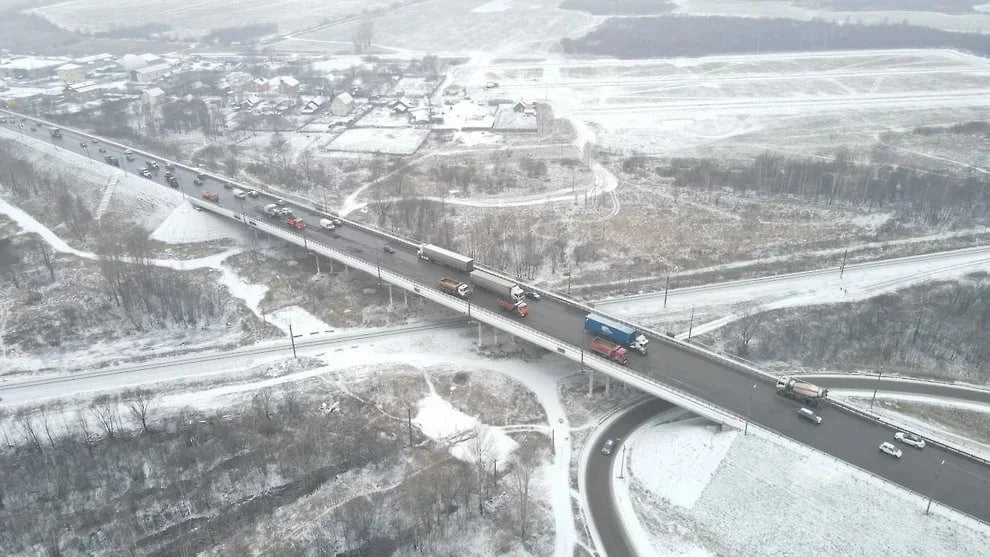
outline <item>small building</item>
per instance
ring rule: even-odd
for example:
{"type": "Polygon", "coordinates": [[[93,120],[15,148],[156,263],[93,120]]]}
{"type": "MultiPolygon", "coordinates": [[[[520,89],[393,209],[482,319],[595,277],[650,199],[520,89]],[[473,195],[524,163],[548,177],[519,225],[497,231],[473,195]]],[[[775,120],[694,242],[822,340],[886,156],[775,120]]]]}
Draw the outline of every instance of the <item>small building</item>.
{"type": "Polygon", "coordinates": [[[535,109],[532,103],[521,100],[513,104],[512,108],[514,112],[519,113],[535,113],[535,109]]]}
{"type": "Polygon", "coordinates": [[[326,97],[318,96],[306,102],[301,111],[304,115],[314,114],[322,110],[326,104],[327,100],[326,97]]]}
{"type": "Polygon", "coordinates": [[[156,81],[160,79],[170,72],[171,67],[168,63],[163,63],[139,68],[131,72],[132,76],[132,80],[141,83],[148,83],[156,81]]]}
{"type": "Polygon", "coordinates": [[[55,70],[59,78],[64,84],[68,85],[82,82],[86,80],[85,69],[80,65],[73,63],[66,63],[55,70]]]}
{"type": "Polygon", "coordinates": [[[150,108],[154,108],[160,104],[164,99],[165,92],[160,88],[156,87],[152,88],[146,89],[142,92],[142,103],[150,108]]]}
{"type": "Polygon", "coordinates": [[[401,99],[395,100],[388,103],[388,106],[391,111],[396,114],[403,113],[407,113],[415,105],[407,99],[403,98],[401,99]]]}
{"type": "Polygon", "coordinates": [[[58,60],[35,57],[24,57],[13,59],[3,64],[0,64],[0,75],[10,78],[19,79],[41,79],[50,77],[55,71],[55,69],[65,64],[65,60],[58,60]]]}
{"type": "Polygon", "coordinates": [[[65,99],[74,102],[87,102],[99,99],[102,95],[105,89],[105,85],[92,81],[86,81],[68,85],[64,89],[65,99]]]}
{"type": "Polygon", "coordinates": [[[354,109],[354,98],[348,93],[344,92],[335,96],[331,104],[331,113],[335,116],[346,116],[354,109]]]}
{"type": "Polygon", "coordinates": [[[289,76],[279,78],[279,93],[283,95],[298,95],[300,91],[300,83],[296,78],[289,76]]]}
{"type": "Polygon", "coordinates": [[[257,93],[268,93],[271,87],[268,79],[261,77],[259,77],[252,80],[245,88],[245,90],[257,93]]]}

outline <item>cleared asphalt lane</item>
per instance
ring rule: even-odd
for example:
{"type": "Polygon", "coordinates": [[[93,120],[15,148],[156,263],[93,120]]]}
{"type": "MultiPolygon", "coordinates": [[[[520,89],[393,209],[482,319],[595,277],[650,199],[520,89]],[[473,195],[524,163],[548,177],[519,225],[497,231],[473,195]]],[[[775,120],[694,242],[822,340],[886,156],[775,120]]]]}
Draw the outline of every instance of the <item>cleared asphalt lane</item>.
{"type": "Polygon", "coordinates": [[[589,440],[590,450],[585,471],[585,484],[588,512],[602,544],[601,550],[609,557],[635,556],[632,546],[627,538],[615,504],[612,486],[612,466],[614,459],[622,459],[624,442],[635,429],[656,415],[672,408],[673,405],[660,399],[652,399],[637,405],[630,410],[625,411],[621,417],[589,440]],[[608,456],[601,454],[601,447],[606,439],[617,440],[612,453],[608,456]]]}
{"type": "MultiPolygon", "coordinates": [[[[748,408],[753,422],[844,460],[922,494],[933,494],[936,500],[986,521],[990,518],[990,467],[950,451],[933,446],[896,460],[878,452],[879,443],[892,438],[893,429],[831,407],[823,408],[824,423],[817,427],[797,417],[798,403],[776,395],[774,385],[738,371],[722,363],[698,355],[676,344],[653,338],[648,356],[631,353],[629,369],[706,400],[740,416],[746,416],[748,408]],[[932,487],[937,472],[939,481],[932,487]]],[[[434,285],[444,276],[467,282],[467,275],[419,259],[411,245],[396,243],[396,254],[383,253],[381,246],[389,240],[373,232],[349,224],[330,232],[316,226],[322,214],[318,211],[295,205],[294,212],[309,224],[299,237],[321,242],[428,285],[434,285]]],[[[531,304],[531,311],[524,324],[567,343],[585,347],[590,339],[583,329],[583,310],[545,298],[531,304]]],[[[266,219],[255,210],[275,199],[264,195],[257,198],[237,199],[213,177],[201,189],[191,185],[196,172],[179,167],[176,172],[184,193],[199,196],[198,190],[205,189],[219,193],[221,205],[241,212],[249,229],[251,222],[266,219]]],[[[55,141],[62,147],[86,154],[78,142],[89,141],[89,136],[63,131],[65,139],[55,141]]],[[[496,296],[476,289],[472,304],[497,311],[496,296]]],[[[127,170],[135,171],[137,164],[125,165],[121,155],[121,164],[127,170]]],[[[104,146],[117,157],[116,150],[104,142],[104,146]]],[[[136,163],[148,158],[138,155],[136,163]]],[[[47,132],[40,126],[37,135],[47,132]]]]}

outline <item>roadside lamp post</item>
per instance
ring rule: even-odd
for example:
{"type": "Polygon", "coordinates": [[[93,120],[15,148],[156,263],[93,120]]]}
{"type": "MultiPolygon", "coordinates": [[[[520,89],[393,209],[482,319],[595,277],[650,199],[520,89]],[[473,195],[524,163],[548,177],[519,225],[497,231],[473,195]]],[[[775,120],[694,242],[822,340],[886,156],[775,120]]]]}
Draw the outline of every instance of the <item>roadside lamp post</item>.
{"type": "Polygon", "coordinates": [[[750,414],[752,402],[753,395],[758,385],[754,384],[751,389],[748,403],[747,410],[746,419],[744,427],[744,435],[748,435],[748,424],[750,420],[750,414]]]}
{"type": "Polygon", "coordinates": [[[878,370],[877,380],[874,391],[871,401],[870,408],[872,411],[874,404],[878,391],[882,376],[882,370],[878,370]]]}
{"type": "Polygon", "coordinates": [[[693,331],[693,323],[694,311],[695,311],[694,307],[692,307],[689,325],[689,331],[687,339],[688,340],[690,341],[693,331]]]}
{"type": "Polygon", "coordinates": [[[571,287],[571,272],[568,270],[567,272],[563,273],[563,276],[567,277],[567,294],[570,295],[571,287]]]}
{"type": "Polygon", "coordinates": [[[626,445],[623,443],[620,464],[620,469],[619,478],[622,479],[624,478],[623,474],[625,465],[625,459],[626,445]]]}
{"type": "Polygon", "coordinates": [[[926,515],[930,514],[930,509],[932,504],[934,488],[937,480],[941,471],[942,466],[945,464],[944,458],[940,463],[933,478],[930,490],[929,491],[929,500],[926,509],[926,515]]]}

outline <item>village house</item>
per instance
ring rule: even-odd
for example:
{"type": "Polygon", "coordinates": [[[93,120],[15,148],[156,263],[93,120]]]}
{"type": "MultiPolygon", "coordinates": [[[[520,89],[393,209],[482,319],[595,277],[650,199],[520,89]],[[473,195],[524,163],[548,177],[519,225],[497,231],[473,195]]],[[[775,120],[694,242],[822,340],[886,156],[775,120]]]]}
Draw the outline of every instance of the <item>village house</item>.
{"type": "Polygon", "coordinates": [[[335,116],[346,116],[354,109],[354,98],[348,93],[344,92],[335,96],[331,104],[331,113],[335,116]]]}
{"type": "Polygon", "coordinates": [[[85,81],[86,77],[85,69],[80,65],[73,63],[66,63],[55,70],[59,78],[64,84],[69,85],[85,81]]]}

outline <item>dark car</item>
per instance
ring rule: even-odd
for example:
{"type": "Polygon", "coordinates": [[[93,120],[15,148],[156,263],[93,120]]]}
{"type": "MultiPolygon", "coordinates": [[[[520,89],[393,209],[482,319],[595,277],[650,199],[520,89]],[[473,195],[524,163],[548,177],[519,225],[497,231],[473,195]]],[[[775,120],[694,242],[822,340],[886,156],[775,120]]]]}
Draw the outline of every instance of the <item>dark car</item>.
{"type": "Polygon", "coordinates": [[[204,173],[202,172],[200,172],[196,174],[197,179],[204,181],[206,180],[208,176],[204,173]]]}
{"type": "Polygon", "coordinates": [[[204,183],[204,181],[198,177],[194,179],[193,183],[197,186],[202,186],[204,183]]]}
{"type": "Polygon", "coordinates": [[[97,150],[101,153],[105,153],[108,151],[105,148],[101,147],[97,150]]]}
{"type": "Polygon", "coordinates": [[[228,182],[224,182],[223,185],[224,189],[228,189],[228,190],[233,188],[233,184],[228,182]]]}
{"type": "Polygon", "coordinates": [[[541,299],[541,295],[537,292],[533,291],[526,291],[525,293],[525,297],[534,300],[539,300],[541,299]]]}
{"type": "Polygon", "coordinates": [[[80,147],[84,148],[88,148],[88,146],[86,142],[81,142],[79,143],[80,147]]]}
{"type": "Polygon", "coordinates": [[[387,253],[392,254],[394,254],[396,250],[391,246],[388,244],[384,244],[383,246],[383,250],[387,253]]]}

